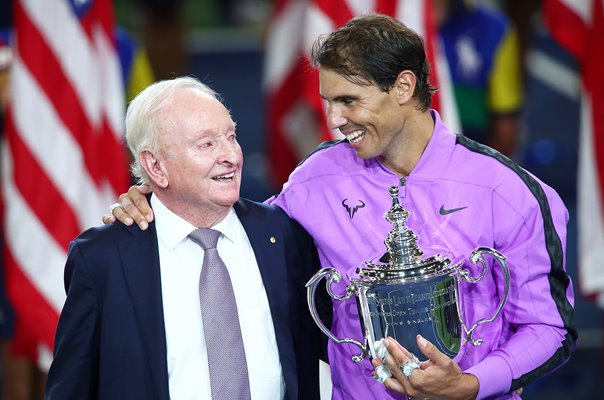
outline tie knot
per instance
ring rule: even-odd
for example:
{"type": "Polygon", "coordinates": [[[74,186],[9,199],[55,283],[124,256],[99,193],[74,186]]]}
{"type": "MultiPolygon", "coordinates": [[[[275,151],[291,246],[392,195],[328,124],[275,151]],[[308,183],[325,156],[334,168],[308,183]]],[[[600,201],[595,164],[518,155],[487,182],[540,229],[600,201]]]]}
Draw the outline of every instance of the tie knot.
{"type": "Polygon", "coordinates": [[[189,237],[201,247],[205,250],[212,249],[216,248],[218,240],[221,235],[221,232],[211,229],[198,228],[190,233],[189,237]]]}

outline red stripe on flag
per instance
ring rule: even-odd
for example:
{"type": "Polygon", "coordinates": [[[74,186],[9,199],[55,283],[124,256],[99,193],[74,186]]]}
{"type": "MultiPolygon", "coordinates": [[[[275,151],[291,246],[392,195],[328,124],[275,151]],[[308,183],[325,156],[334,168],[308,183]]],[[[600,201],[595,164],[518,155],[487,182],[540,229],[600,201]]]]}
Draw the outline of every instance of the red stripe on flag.
{"type": "Polygon", "coordinates": [[[97,185],[101,182],[103,176],[98,159],[100,150],[97,141],[100,133],[96,132],[88,119],[77,94],[72,86],[70,81],[65,75],[53,52],[48,46],[45,39],[17,1],[16,6],[16,16],[21,25],[18,31],[18,52],[21,59],[44,92],[62,121],[79,145],[86,156],[84,160],[87,169],[91,177],[97,185]]]}
{"type": "Polygon", "coordinates": [[[588,30],[580,16],[570,9],[562,2],[558,0],[549,0],[544,2],[543,7],[543,13],[551,34],[562,46],[573,54],[577,59],[582,60],[588,49],[586,40],[589,34],[588,30]]]}
{"type": "Polygon", "coordinates": [[[129,170],[126,166],[129,164],[127,147],[124,141],[120,141],[116,136],[114,132],[109,125],[106,118],[103,118],[102,133],[99,139],[98,148],[103,150],[98,159],[98,163],[97,168],[109,182],[112,188],[115,193],[121,193],[126,192],[131,184],[129,170]]]}
{"type": "Polygon", "coordinates": [[[305,73],[305,69],[302,62],[298,62],[284,80],[285,84],[280,85],[268,100],[268,110],[269,116],[279,116],[279,118],[267,118],[267,128],[271,135],[271,140],[268,141],[268,152],[271,163],[274,181],[282,183],[286,181],[290,172],[294,169],[298,161],[298,158],[295,150],[287,138],[282,126],[283,122],[283,118],[299,98],[299,94],[303,85],[302,81],[302,77],[305,73]]]}
{"type": "Polygon", "coordinates": [[[600,199],[604,198],[603,190],[604,186],[604,80],[602,76],[602,66],[604,62],[604,13],[602,0],[592,0],[592,9],[590,13],[591,20],[589,25],[561,0],[550,0],[545,2],[544,7],[545,20],[553,37],[565,48],[575,56],[580,64],[581,77],[583,82],[583,86],[591,103],[591,116],[593,129],[592,138],[596,163],[596,173],[600,187],[594,189],[600,193],[600,199]]]}
{"type": "Polygon", "coordinates": [[[113,7],[112,2],[108,1],[94,1],[92,6],[93,10],[88,14],[96,16],[96,22],[100,23],[106,36],[112,40],[112,44],[113,44],[115,48],[115,38],[114,31],[115,21],[113,11],[113,7]]]}
{"type": "Polygon", "coordinates": [[[273,2],[273,10],[271,16],[273,17],[281,13],[286,6],[290,4],[290,0],[276,0],[274,1],[273,2]]]}
{"type": "Polygon", "coordinates": [[[593,25],[589,37],[588,49],[582,67],[582,74],[585,88],[588,92],[591,99],[592,114],[593,120],[593,138],[594,142],[600,193],[600,198],[604,198],[603,194],[604,186],[604,80],[602,77],[602,67],[604,64],[604,13],[602,1],[594,1],[593,25]]]}
{"type": "Polygon", "coordinates": [[[398,0],[376,0],[376,3],[375,8],[376,12],[387,15],[396,15],[396,9],[398,4],[398,0]]]}
{"type": "Polygon", "coordinates": [[[14,182],[21,195],[37,218],[44,226],[48,232],[56,241],[60,247],[66,249],[72,239],[79,234],[80,230],[77,220],[68,203],[50,180],[45,171],[39,164],[37,160],[31,153],[17,132],[13,123],[11,113],[6,114],[6,130],[10,152],[12,153],[14,182]]]}
{"type": "MultiPolygon", "coordinates": [[[[82,226],[61,191],[63,185],[79,184],[76,182],[63,182],[55,185],[46,166],[29,146],[24,137],[43,137],[50,141],[59,134],[46,127],[37,132],[21,132],[20,129],[30,129],[28,124],[21,124],[14,120],[16,113],[36,118],[36,113],[47,111],[45,107],[51,107],[80,148],[88,174],[98,188],[109,183],[116,191],[127,187],[129,180],[125,149],[108,118],[123,113],[122,104],[108,103],[107,98],[119,98],[120,93],[109,93],[114,88],[120,88],[122,84],[117,54],[106,54],[115,43],[112,12],[113,3],[105,0],[94,0],[84,17],[84,26],[81,30],[57,24],[49,25],[52,37],[46,37],[47,32],[36,25],[38,19],[28,14],[38,12],[39,8],[24,6],[26,0],[14,1],[16,49],[15,59],[22,61],[14,66],[28,71],[44,95],[43,99],[20,99],[19,96],[32,96],[31,89],[18,87],[26,80],[15,78],[11,93],[11,106],[8,110],[7,151],[11,153],[14,170],[13,176],[7,176],[5,187],[13,187],[29,206],[46,236],[54,237],[59,246],[67,250],[68,242],[89,226],[82,226]],[[86,110],[68,72],[63,70],[60,60],[49,43],[51,39],[62,46],[63,54],[73,50],[68,45],[81,38],[90,48],[86,54],[95,57],[110,57],[92,61],[102,65],[92,70],[81,69],[79,78],[97,82],[111,95],[106,97],[94,91],[86,94],[88,100],[92,96],[100,96],[90,101],[97,109],[86,110]],[[97,48],[104,39],[109,43],[110,48],[101,50],[97,48]],[[77,38],[68,35],[79,32],[87,37],[77,38]],[[107,77],[115,78],[117,82],[107,82],[107,77]],[[28,107],[16,111],[14,107],[28,107]],[[90,40],[93,32],[96,40],[90,40]],[[113,72],[105,68],[117,68],[113,72]]],[[[62,269],[64,265],[57,265],[56,255],[52,261],[44,260],[44,265],[18,265],[24,260],[16,259],[16,248],[24,248],[21,242],[5,251],[7,283],[10,298],[27,335],[20,339],[31,341],[30,335],[38,343],[30,343],[32,349],[42,344],[51,350],[58,317],[58,297],[63,290],[63,281],[57,279],[57,269],[62,269]],[[54,277],[58,282],[36,281],[42,277],[54,277]],[[39,292],[37,287],[45,287],[45,292],[39,292]],[[26,271],[40,271],[45,273],[35,274],[26,271]],[[47,294],[54,297],[46,299],[47,294]]],[[[16,221],[20,220],[18,215],[4,220],[11,239],[38,235],[29,235],[16,221]]],[[[76,15],[57,14],[69,18],[61,24],[81,24],[76,15]]],[[[28,248],[38,252],[47,243],[27,243],[28,248]]],[[[9,203],[5,204],[5,215],[10,215],[17,209],[9,203]]],[[[78,61],[84,54],[72,54],[69,58],[78,61]]],[[[53,148],[48,148],[48,154],[52,155],[53,148]]],[[[92,214],[103,210],[90,210],[92,214]]]]}
{"type": "MultiPolygon", "coordinates": [[[[98,169],[109,182],[113,190],[117,193],[125,192],[131,184],[130,176],[128,168],[123,168],[129,164],[128,159],[128,151],[124,140],[120,140],[108,122],[106,118],[102,119],[101,134],[98,140],[98,149],[102,149],[102,153],[96,159],[98,169]]],[[[114,16],[111,2],[105,1],[93,1],[92,9],[87,15],[96,17],[87,20],[85,24],[99,23],[106,37],[114,48],[116,47],[116,40],[114,26],[114,16]]]]}
{"type": "Polygon", "coordinates": [[[352,18],[355,16],[351,11],[346,1],[344,0],[315,0],[314,2],[323,12],[326,15],[331,19],[334,24],[336,29],[342,26],[352,18]]]}
{"type": "MultiPolygon", "coordinates": [[[[29,277],[25,275],[9,250],[5,245],[4,255],[7,292],[19,321],[24,324],[25,331],[37,341],[45,344],[49,349],[53,349],[54,336],[58,320],[58,314],[39,292],[32,284],[29,277]]],[[[32,242],[32,251],[36,251],[35,244],[32,242]]]]}
{"type": "MultiPolygon", "coordinates": [[[[430,82],[434,87],[439,88],[440,86],[440,80],[438,75],[438,71],[436,67],[436,60],[435,41],[439,40],[439,36],[437,30],[431,5],[431,1],[424,1],[424,21],[425,35],[424,40],[426,51],[426,55],[431,68],[430,75],[430,82]]],[[[440,91],[437,90],[432,99],[432,107],[440,110],[442,101],[441,98],[440,91]]]]}
{"type": "Polygon", "coordinates": [[[574,55],[579,63],[585,102],[580,106],[589,110],[587,125],[581,126],[581,143],[579,158],[580,171],[578,191],[579,209],[578,232],[580,261],[579,270],[579,281],[583,295],[598,299],[599,304],[604,304],[604,283],[601,256],[604,245],[601,234],[604,230],[604,219],[593,218],[594,213],[600,214],[604,209],[604,76],[601,72],[604,61],[604,8],[602,0],[549,0],[544,3],[544,20],[553,38],[574,55]]]}

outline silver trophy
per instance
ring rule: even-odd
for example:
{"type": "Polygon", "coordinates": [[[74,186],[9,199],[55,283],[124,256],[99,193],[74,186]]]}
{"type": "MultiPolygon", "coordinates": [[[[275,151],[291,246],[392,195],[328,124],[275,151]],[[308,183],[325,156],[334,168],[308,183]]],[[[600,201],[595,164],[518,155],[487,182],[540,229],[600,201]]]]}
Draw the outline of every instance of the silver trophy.
{"type": "Polygon", "coordinates": [[[468,270],[462,268],[464,260],[453,261],[440,253],[423,259],[423,251],[418,247],[416,234],[406,227],[406,222],[409,212],[402,207],[398,200],[398,187],[392,186],[389,190],[393,206],[383,215],[393,226],[385,241],[387,259],[381,258],[379,262],[365,262],[363,267],[356,268],[356,276],[348,276],[351,284],[346,286],[344,295],[336,295],[332,290],[332,284],[340,282],[342,278],[341,274],[333,268],[324,268],[317,272],[306,285],[309,308],[313,318],[324,334],[337,343],[352,343],[360,348],[361,353],[352,357],[353,362],[361,362],[367,354],[376,358],[375,342],[390,336],[419,358],[423,357],[416,344],[416,336],[420,334],[435,345],[442,352],[453,358],[461,354],[466,342],[479,347],[484,339],[472,337],[474,331],[479,325],[494,321],[501,312],[508,296],[510,275],[504,256],[495,250],[485,247],[479,247],[470,254],[470,261],[475,265],[479,260],[484,268],[478,277],[471,277],[468,270]],[[505,277],[505,287],[502,298],[494,315],[477,321],[468,328],[462,317],[463,295],[460,291],[461,279],[473,284],[480,281],[487,273],[489,268],[484,254],[492,256],[503,269],[505,277]],[[344,301],[355,295],[364,336],[364,344],[352,338],[337,338],[320,320],[315,303],[316,287],[325,276],[327,291],[332,298],[338,301],[344,301]]]}

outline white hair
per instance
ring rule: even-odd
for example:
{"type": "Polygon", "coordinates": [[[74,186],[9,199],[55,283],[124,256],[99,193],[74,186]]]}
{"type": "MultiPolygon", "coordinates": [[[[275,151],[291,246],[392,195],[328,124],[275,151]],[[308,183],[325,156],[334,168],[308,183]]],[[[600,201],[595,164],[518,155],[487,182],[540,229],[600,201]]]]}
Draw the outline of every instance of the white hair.
{"type": "Polygon", "coordinates": [[[219,101],[217,93],[209,87],[193,77],[178,77],[173,79],[158,81],[149,86],[142,91],[130,102],[126,114],[126,141],[134,160],[131,166],[131,171],[138,184],[149,184],[149,177],[140,164],[139,154],[142,149],[156,150],[159,139],[159,131],[157,116],[161,110],[172,102],[176,93],[183,89],[191,89],[198,90],[219,101]]]}

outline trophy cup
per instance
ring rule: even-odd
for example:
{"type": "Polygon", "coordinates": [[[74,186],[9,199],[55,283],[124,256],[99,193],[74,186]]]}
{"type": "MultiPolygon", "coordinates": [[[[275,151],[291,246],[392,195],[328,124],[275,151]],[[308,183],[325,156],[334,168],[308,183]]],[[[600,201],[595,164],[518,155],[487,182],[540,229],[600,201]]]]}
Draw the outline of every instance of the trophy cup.
{"type": "Polygon", "coordinates": [[[478,277],[471,277],[468,270],[462,268],[464,259],[453,262],[441,253],[422,259],[423,252],[417,245],[418,236],[405,226],[409,212],[400,205],[398,199],[398,187],[392,186],[389,190],[393,206],[383,215],[393,226],[385,241],[388,259],[375,263],[366,261],[363,267],[356,268],[356,276],[348,276],[351,284],[346,286],[344,295],[336,295],[332,290],[332,284],[341,281],[342,275],[333,268],[324,268],[317,272],[306,285],[309,308],[315,322],[325,335],[337,343],[352,343],[360,348],[361,353],[352,357],[353,362],[361,362],[368,353],[372,358],[376,357],[375,342],[390,336],[419,358],[424,358],[416,343],[416,336],[420,334],[435,345],[442,352],[453,358],[463,355],[463,349],[468,342],[475,346],[481,345],[484,339],[472,337],[474,331],[479,325],[494,321],[501,312],[508,296],[510,275],[504,256],[495,250],[485,247],[479,247],[470,254],[470,261],[475,265],[479,260],[484,268],[478,277]],[[488,273],[489,266],[483,255],[488,254],[498,261],[505,274],[505,287],[503,296],[493,316],[478,320],[468,329],[462,317],[463,295],[459,290],[461,279],[475,285],[488,273]],[[315,303],[316,286],[325,276],[327,291],[332,298],[338,301],[344,301],[355,295],[364,337],[364,344],[352,338],[338,338],[320,321],[315,303]]]}

